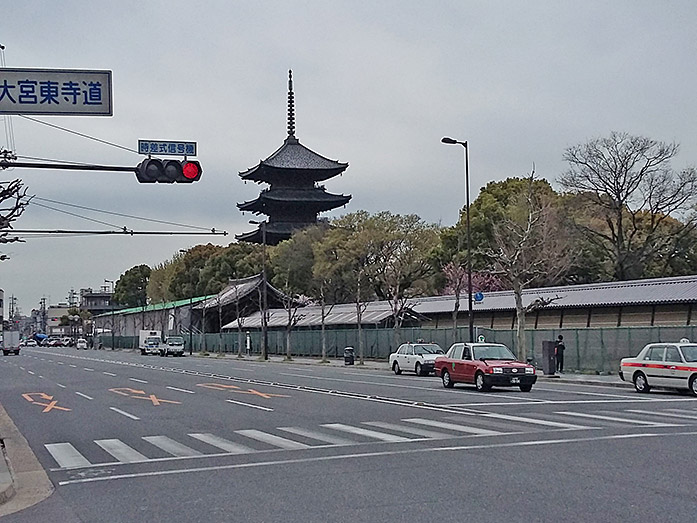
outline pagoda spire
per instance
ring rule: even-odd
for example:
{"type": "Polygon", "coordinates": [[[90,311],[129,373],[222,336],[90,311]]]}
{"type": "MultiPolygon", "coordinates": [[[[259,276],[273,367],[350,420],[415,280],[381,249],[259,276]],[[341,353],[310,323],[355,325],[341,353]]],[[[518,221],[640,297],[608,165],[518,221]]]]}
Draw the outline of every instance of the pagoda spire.
{"type": "Polygon", "coordinates": [[[295,127],[294,104],[294,98],[292,78],[292,70],[289,70],[288,91],[288,124],[287,128],[289,137],[295,137],[295,127]]]}

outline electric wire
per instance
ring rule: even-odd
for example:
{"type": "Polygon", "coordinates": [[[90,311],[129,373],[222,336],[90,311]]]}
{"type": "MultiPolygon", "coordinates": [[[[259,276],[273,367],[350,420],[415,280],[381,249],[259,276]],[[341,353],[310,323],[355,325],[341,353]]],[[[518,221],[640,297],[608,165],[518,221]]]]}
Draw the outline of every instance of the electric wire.
{"type": "Polygon", "coordinates": [[[89,221],[100,224],[120,229],[124,227],[113,224],[107,222],[84,216],[66,210],[60,209],[43,204],[36,202],[32,203],[39,207],[41,207],[76,217],[89,221]]]}
{"type": "Polygon", "coordinates": [[[48,126],[57,129],[85,138],[107,145],[109,145],[120,149],[139,154],[137,150],[133,149],[117,144],[91,136],[86,134],[75,131],[53,124],[24,115],[18,115],[21,117],[28,120],[48,126]]]}

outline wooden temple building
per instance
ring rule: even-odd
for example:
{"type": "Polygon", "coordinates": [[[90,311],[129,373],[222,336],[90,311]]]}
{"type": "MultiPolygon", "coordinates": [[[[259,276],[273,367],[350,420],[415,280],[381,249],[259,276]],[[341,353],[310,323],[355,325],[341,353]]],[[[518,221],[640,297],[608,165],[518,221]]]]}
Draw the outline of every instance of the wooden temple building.
{"type": "Polygon", "coordinates": [[[235,236],[238,240],[260,244],[275,245],[291,236],[294,231],[317,223],[319,213],[331,210],[347,204],[351,200],[351,195],[340,195],[327,192],[324,186],[319,183],[339,175],[348,167],[348,163],[343,163],[326,158],[302,145],[295,135],[294,97],[292,79],[292,71],[289,71],[288,94],[288,135],[280,148],[256,166],[238,174],[245,181],[253,181],[260,184],[264,183],[269,185],[255,200],[236,204],[241,211],[267,215],[267,220],[261,223],[256,230],[235,236]]]}

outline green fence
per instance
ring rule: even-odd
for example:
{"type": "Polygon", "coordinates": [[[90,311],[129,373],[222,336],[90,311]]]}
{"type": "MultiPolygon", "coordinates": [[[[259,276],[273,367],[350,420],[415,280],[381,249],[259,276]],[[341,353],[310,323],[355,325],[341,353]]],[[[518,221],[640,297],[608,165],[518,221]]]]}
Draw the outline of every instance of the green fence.
{"type": "MultiPolygon", "coordinates": [[[[646,343],[664,341],[679,341],[682,337],[697,341],[697,326],[675,326],[671,327],[628,327],[612,328],[540,329],[526,331],[528,352],[541,366],[542,356],[542,341],[555,340],[559,334],[563,335],[566,348],[565,355],[565,370],[584,372],[617,372],[620,358],[636,355],[646,343]]],[[[396,348],[394,329],[368,328],[361,331],[364,343],[364,357],[370,359],[386,359],[396,348]]],[[[192,338],[193,352],[224,353],[238,353],[238,332],[224,333],[194,334],[192,338]]],[[[453,342],[453,331],[449,328],[404,328],[399,331],[399,342],[422,340],[439,344],[445,351],[453,342]]],[[[298,330],[291,333],[291,356],[321,357],[321,330],[298,330]]],[[[358,356],[358,331],[354,329],[327,329],[326,334],[327,356],[331,358],[341,358],[345,347],[354,347],[358,356]]],[[[477,327],[476,336],[483,335],[487,341],[503,343],[515,350],[516,333],[512,330],[491,330],[477,327]]],[[[285,331],[269,330],[268,335],[270,355],[285,355],[285,331]]],[[[138,344],[138,336],[114,336],[115,348],[136,349],[138,344]]],[[[260,331],[250,331],[251,355],[260,355],[261,337],[260,331]]],[[[459,327],[455,342],[468,339],[468,327],[459,327]]],[[[109,335],[102,337],[103,348],[110,348],[112,339],[109,335]]],[[[241,338],[242,353],[246,355],[246,338],[244,333],[241,338]]],[[[189,336],[185,335],[188,350],[189,336]]]]}

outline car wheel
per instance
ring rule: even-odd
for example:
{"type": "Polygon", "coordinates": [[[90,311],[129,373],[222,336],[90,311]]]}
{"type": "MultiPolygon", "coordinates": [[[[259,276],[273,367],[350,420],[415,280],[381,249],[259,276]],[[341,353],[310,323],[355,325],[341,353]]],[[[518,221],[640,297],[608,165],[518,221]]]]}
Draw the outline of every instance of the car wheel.
{"type": "Polygon", "coordinates": [[[697,375],[693,375],[690,380],[689,383],[689,388],[692,395],[697,396],[697,375]]]}
{"type": "Polygon", "coordinates": [[[398,362],[395,361],[392,368],[393,372],[397,375],[401,374],[402,371],[401,370],[399,366],[398,362]]]}
{"type": "Polygon", "coordinates": [[[478,372],[475,376],[475,387],[477,391],[484,392],[490,390],[491,386],[487,385],[484,380],[484,375],[482,372],[478,372]]]}
{"type": "Polygon", "coordinates": [[[532,384],[527,384],[525,385],[520,385],[519,387],[522,392],[530,392],[532,388],[532,384]]]}
{"type": "Polygon", "coordinates": [[[445,388],[451,388],[455,385],[451,378],[450,374],[447,370],[443,370],[441,376],[443,384],[445,388]]]}
{"type": "Polygon", "coordinates": [[[146,354],[145,350],[141,349],[141,355],[146,355],[146,354]]]}
{"type": "Polygon", "coordinates": [[[647,393],[650,391],[650,387],[647,381],[646,376],[641,372],[637,372],[634,376],[633,380],[635,388],[638,393],[647,393]]]}
{"type": "Polygon", "coordinates": [[[423,372],[422,367],[420,363],[416,363],[415,368],[415,374],[418,376],[422,376],[423,374],[423,372]]]}

